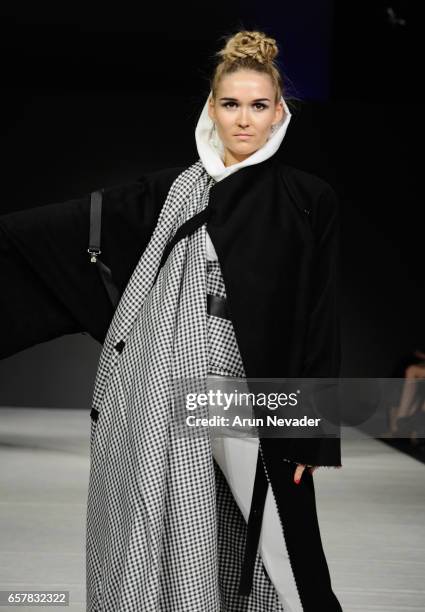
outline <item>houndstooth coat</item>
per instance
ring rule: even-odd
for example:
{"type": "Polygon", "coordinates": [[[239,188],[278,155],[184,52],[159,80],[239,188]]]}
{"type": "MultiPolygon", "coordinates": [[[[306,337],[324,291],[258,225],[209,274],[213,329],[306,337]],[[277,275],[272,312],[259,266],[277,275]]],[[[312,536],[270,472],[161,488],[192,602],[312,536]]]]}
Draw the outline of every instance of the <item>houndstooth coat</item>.
{"type": "MultiPolygon", "coordinates": [[[[238,345],[248,377],[333,377],[338,375],[340,361],[338,299],[338,206],[334,190],[322,179],[286,165],[274,156],[255,166],[243,168],[211,188],[209,205],[211,209],[208,230],[220,263],[238,345]]],[[[1,261],[8,289],[0,298],[0,320],[8,322],[2,333],[1,357],[6,357],[35,344],[69,333],[87,333],[103,344],[114,313],[96,268],[88,264],[87,249],[89,218],[89,197],[77,199],[10,214],[0,217],[1,261]]],[[[298,487],[292,481],[295,463],[336,467],[341,465],[340,440],[274,439],[261,439],[262,458],[276,501],[303,610],[327,609],[331,612],[341,609],[332,589],[318,524],[313,477],[306,470],[298,487]]],[[[137,181],[105,190],[102,226],[102,260],[111,269],[114,281],[122,294],[149,240],[170,187],[183,168],[179,167],[146,174],[137,181]]],[[[264,500],[264,487],[258,486],[251,506],[258,514],[264,500]]],[[[258,535],[258,520],[248,525],[254,544],[258,535]]],[[[258,481],[265,477],[258,471],[258,481]]]]}

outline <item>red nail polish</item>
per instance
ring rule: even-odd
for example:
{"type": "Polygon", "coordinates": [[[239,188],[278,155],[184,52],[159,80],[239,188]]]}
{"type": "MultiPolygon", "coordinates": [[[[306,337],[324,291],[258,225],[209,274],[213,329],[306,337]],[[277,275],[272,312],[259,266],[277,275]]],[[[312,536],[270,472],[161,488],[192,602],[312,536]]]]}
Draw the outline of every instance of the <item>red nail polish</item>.
{"type": "Polygon", "coordinates": [[[300,480],[301,479],[296,480],[295,478],[295,483],[298,484],[299,484],[300,480]]]}

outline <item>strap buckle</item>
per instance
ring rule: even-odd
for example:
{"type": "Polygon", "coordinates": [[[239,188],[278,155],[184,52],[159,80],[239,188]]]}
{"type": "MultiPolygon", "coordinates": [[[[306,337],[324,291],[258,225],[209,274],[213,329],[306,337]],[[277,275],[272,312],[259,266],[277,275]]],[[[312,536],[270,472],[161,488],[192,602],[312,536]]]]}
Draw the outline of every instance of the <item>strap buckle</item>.
{"type": "Polygon", "coordinates": [[[88,247],[87,252],[91,255],[90,260],[91,263],[96,263],[97,261],[97,257],[101,252],[101,250],[100,249],[92,248],[88,247]]]}

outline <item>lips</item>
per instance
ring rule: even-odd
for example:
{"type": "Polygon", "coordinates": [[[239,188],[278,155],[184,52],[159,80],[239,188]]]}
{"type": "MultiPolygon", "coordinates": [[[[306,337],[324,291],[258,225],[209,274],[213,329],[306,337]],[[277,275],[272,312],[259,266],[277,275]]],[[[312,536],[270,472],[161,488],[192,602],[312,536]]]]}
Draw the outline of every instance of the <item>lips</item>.
{"type": "Polygon", "coordinates": [[[246,138],[248,138],[252,136],[251,134],[245,134],[241,133],[239,134],[235,134],[235,137],[246,138]]]}

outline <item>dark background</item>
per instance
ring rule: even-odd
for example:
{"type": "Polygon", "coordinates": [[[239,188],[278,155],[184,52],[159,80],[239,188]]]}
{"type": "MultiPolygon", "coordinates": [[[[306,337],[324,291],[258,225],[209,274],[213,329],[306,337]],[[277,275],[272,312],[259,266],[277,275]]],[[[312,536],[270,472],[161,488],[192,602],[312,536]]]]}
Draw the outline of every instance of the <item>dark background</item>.
{"type": "MultiPolygon", "coordinates": [[[[279,41],[280,65],[286,80],[286,96],[294,116],[278,155],[288,163],[325,178],[340,195],[342,215],[341,285],[343,361],[341,376],[389,377],[400,356],[415,348],[424,347],[423,236],[423,102],[419,94],[422,56],[420,2],[333,2],[329,0],[303,0],[295,2],[183,3],[145,7],[107,6],[50,5],[1,9],[1,100],[3,169],[0,214],[80,196],[97,188],[133,180],[149,169],[190,164],[198,159],[194,136],[195,125],[209,91],[209,78],[224,37],[241,29],[260,29],[279,41]]],[[[7,405],[81,407],[88,409],[101,345],[79,333],[33,347],[0,362],[0,404],[7,405]]]]}

